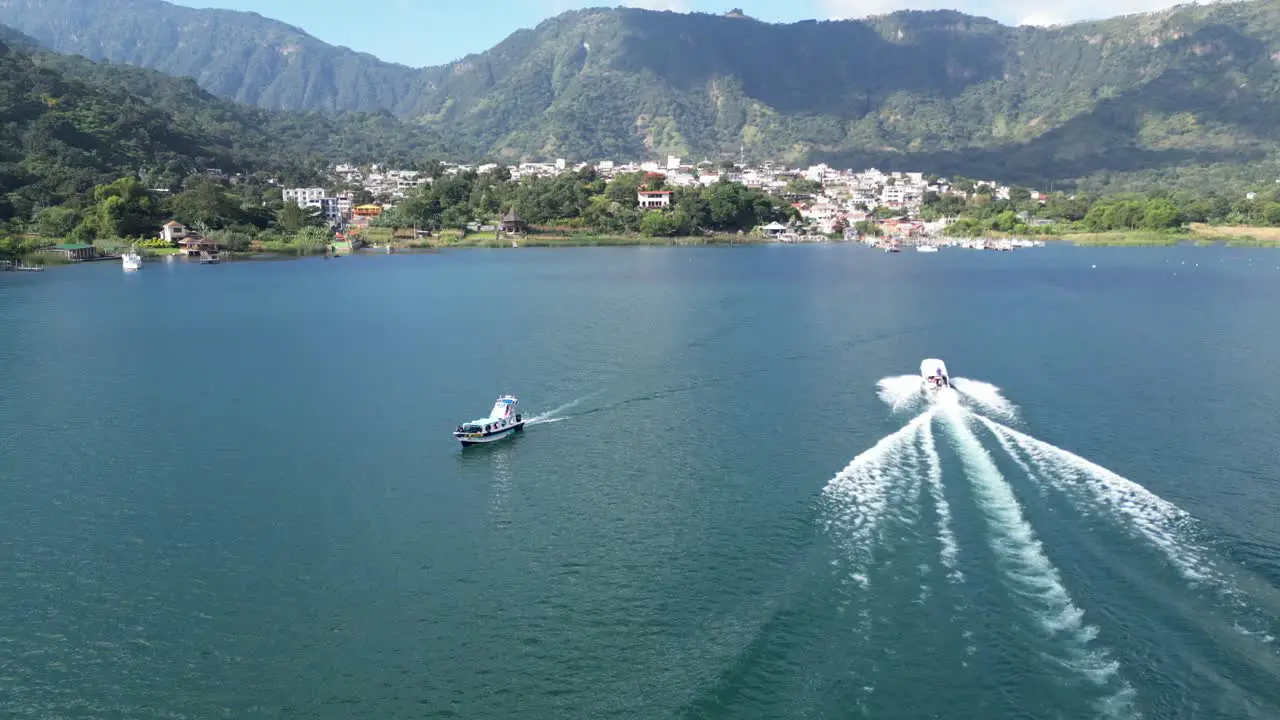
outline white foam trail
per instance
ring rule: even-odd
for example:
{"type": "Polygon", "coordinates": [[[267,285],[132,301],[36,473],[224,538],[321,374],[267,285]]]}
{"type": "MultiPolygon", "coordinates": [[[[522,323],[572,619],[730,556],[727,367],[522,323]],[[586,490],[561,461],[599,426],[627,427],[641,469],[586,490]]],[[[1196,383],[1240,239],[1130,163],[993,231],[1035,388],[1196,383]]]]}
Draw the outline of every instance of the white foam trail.
{"type": "Polygon", "coordinates": [[[937,451],[931,421],[924,426],[922,433],[922,443],[926,461],[928,483],[938,518],[938,539],[941,546],[940,558],[944,566],[950,571],[948,575],[951,580],[957,582],[963,579],[962,573],[956,569],[958,553],[958,544],[951,528],[951,512],[945,496],[942,480],[941,461],[937,451]]]}
{"type": "Polygon", "coordinates": [[[525,425],[528,426],[562,421],[569,418],[564,417],[556,417],[561,413],[574,407],[586,400],[599,394],[599,391],[595,391],[564,404],[551,410],[525,419],[525,425]]]}
{"type": "Polygon", "coordinates": [[[1122,525],[1137,532],[1160,551],[1185,578],[1194,582],[1213,580],[1224,586],[1230,584],[1213,570],[1205,549],[1179,537],[1178,528],[1188,526],[1193,520],[1189,514],[1138,484],[1079,456],[985,418],[975,416],[1007,447],[1011,445],[1024,453],[1041,476],[1061,492],[1087,492],[1094,505],[1106,508],[1123,521],[1122,525]]]}
{"type": "MultiPolygon", "coordinates": [[[[917,441],[909,445],[900,464],[901,473],[905,480],[905,484],[895,484],[895,488],[901,488],[902,492],[897,494],[902,497],[894,497],[895,500],[905,499],[912,512],[912,517],[908,522],[913,525],[919,516],[919,509],[922,486],[922,459],[919,449],[919,433],[914,437],[917,441]]],[[[929,426],[926,422],[921,428],[921,430],[929,426]]]]}
{"type": "Polygon", "coordinates": [[[1046,491],[1046,486],[1041,477],[1019,453],[1007,435],[996,431],[995,427],[1005,427],[979,415],[974,415],[990,429],[1000,446],[1019,467],[1027,477],[1035,483],[1043,496],[1046,491]]]}
{"type": "Polygon", "coordinates": [[[918,407],[923,403],[922,380],[920,376],[912,375],[884,377],[877,384],[879,398],[895,412],[906,411],[918,407]]]}
{"type": "MultiPolygon", "coordinates": [[[[1083,623],[1083,613],[1073,602],[1061,579],[1059,572],[1051,563],[1025,517],[1012,489],[987,451],[967,423],[971,414],[959,408],[949,407],[940,413],[949,431],[958,454],[974,489],[980,508],[987,519],[991,533],[990,544],[1012,588],[1022,600],[1032,608],[1042,630],[1051,638],[1061,638],[1066,644],[1066,664],[1101,688],[1117,679],[1118,663],[1109,659],[1106,650],[1089,648],[1098,630],[1083,623]]],[[[1114,705],[1127,706],[1123,699],[1133,691],[1123,682],[1121,688],[1103,703],[1108,709],[1114,705]]],[[[1125,707],[1107,710],[1111,715],[1124,715],[1125,707]]]]}
{"type": "Polygon", "coordinates": [[[831,515],[826,524],[827,530],[841,539],[845,549],[860,565],[853,577],[864,586],[869,582],[864,572],[870,561],[871,550],[878,536],[879,524],[890,503],[890,492],[906,478],[900,463],[913,447],[922,429],[932,418],[932,412],[927,412],[915,418],[904,427],[880,440],[871,448],[856,457],[829,481],[823,492],[828,501],[831,515]]]}
{"type": "Polygon", "coordinates": [[[1004,398],[998,387],[992,384],[967,378],[957,377],[952,382],[954,388],[979,409],[986,413],[1007,421],[1017,420],[1017,408],[1013,403],[1004,398]]]}

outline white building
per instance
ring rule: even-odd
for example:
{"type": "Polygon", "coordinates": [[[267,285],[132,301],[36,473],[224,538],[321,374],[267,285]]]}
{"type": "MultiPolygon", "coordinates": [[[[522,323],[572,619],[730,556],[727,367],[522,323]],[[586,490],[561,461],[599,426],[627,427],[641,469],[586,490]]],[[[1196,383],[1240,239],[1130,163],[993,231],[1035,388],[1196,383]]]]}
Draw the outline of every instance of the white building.
{"type": "Polygon", "coordinates": [[[667,190],[653,191],[642,190],[638,192],[638,201],[640,209],[663,209],[670,206],[672,192],[667,190]]]}
{"type": "Polygon", "coordinates": [[[293,202],[302,208],[312,201],[316,201],[329,196],[325,188],[317,187],[309,188],[287,188],[283,190],[283,198],[285,202],[293,202]]]}

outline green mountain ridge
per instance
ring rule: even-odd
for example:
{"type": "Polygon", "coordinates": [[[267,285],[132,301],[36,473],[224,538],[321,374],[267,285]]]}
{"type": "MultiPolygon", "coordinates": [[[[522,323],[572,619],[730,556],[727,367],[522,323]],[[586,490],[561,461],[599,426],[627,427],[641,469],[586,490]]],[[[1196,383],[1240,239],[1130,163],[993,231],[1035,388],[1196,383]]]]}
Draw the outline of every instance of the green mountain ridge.
{"type": "Polygon", "coordinates": [[[445,155],[451,152],[437,133],[403,123],[388,114],[335,114],[274,112],[243,106],[211,95],[189,79],[174,78],[143,68],[96,63],[79,56],[58,55],[39,49],[34,40],[8,28],[0,27],[0,220],[29,217],[39,209],[85,196],[93,187],[126,175],[141,174],[152,187],[178,188],[192,172],[209,169],[249,173],[260,171],[283,175],[286,180],[316,179],[316,169],[339,160],[371,161],[445,155]]]}
{"type": "Polygon", "coordinates": [[[1276,178],[1280,112],[1276,67],[1280,59],[1280,1],[1194,6],[1054,28],[1014,27],[952,11],[900,12],[865,20],[769,24],[746,18],[619,8],[570,11],[515,33],[491,49],[443,66],[417,70],[323,43],[291,26],[250,13],[188,9],[157,0],[0,0],[0,22],[9,22],[54,49],[191,76],[213,94],[276,109],[384,111],[448,140],[455,159],[628,159],[672,154],[694,159],[747,158],[920,170],[1038,184],[1083,178],[1096,185],[1121,186],[1171,180],[1189,185],[1225,178],[1256,183],[1276,178]]]}

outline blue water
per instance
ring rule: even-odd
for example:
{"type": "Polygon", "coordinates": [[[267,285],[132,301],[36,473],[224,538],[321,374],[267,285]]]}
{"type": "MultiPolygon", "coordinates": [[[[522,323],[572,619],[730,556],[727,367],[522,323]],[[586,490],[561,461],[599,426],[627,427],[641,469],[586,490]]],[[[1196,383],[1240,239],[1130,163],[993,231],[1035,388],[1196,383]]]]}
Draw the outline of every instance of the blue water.
{"type": "Polygon", "coordinates": [[[1272,718],[1280,716],[1280,493],[1275,439],[1280,436],[1280,253],[1218,248],[1071,249],[890,255],[844,245],[721,248],[525,249],[201,265],[154,263],[131,275],[108,263],[0,276],[0,717],[83,718],[665,718],[1272,718]],[[880,398],[879,381],[916,373],[923,357],[944,358],[953,376],[983,382],[936,405],[908,396],[894,410],[880,398]],[[536,422],[515,439],[463,451],[449,433],[511,391],[536,422]]]}

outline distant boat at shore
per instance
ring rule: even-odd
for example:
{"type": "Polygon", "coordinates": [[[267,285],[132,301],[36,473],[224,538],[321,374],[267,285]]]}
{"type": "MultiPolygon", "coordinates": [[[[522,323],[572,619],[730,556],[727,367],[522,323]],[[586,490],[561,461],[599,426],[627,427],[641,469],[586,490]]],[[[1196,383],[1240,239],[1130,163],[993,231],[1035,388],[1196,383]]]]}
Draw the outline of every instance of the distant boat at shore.
{"type": "Polygon", "coordinates": [[[142,264],[142,256],[134,249],[122,254],[122,265],[124,272],[141,270],[142,264]]]}

